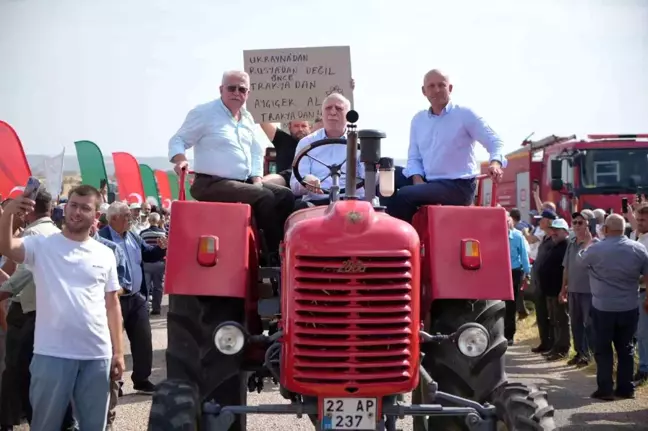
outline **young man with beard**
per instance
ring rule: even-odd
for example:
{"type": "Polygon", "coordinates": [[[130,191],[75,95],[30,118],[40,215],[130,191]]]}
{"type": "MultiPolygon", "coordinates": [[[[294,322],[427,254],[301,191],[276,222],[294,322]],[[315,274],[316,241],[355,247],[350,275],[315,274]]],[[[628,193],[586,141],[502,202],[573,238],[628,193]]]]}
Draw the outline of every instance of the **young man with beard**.
{"type": "Polygon", "coordinates": [[[90,231],[97,216],[101,200],[98,190],[91,186],[83,185],[72,190],[65,208],[65,221],[62,232],[48,236],[12,237],[13,216],[20,213],[27,214],[34,210],[34,201],[22,196],[8,205],[0,220],[0,252],[16,262],[30,265],[36,285],[36,299],[38,306],[35,331],[34,354],[31,364],[30,400],[33,411],[31,431],[49,431],[61,424],[70,400],[74,402],[76,419],[81,430],[103,430],[106,425],[110,379],[120,379],[124,369],[122,333],[122,318],[118,295],[120,289],[115,255],[110,249],[90,237],[90,231]]]}
{"type": "Polygon", "coordinates": [[[292,163],[295,155],[295,151],[300,140],[310,134],[310,126],[308,121],[294,121],[289,122],[289,134],[282,130],[272,123],[263,123],[259,125],[272,143],[276,151],[276,174],[268,174],[263,178],[263,182],[267,182],[287,187],[290,183],[290,178],[292,174],[292,163]]]}

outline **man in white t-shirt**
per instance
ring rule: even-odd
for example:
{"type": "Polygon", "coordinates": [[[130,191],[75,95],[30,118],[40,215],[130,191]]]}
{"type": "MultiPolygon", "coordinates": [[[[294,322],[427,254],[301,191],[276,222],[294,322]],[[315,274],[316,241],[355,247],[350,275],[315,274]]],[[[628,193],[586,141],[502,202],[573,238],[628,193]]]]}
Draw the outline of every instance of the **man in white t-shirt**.
{"type": "Polygon", "coordinates": [[[30,367],[31,376],[30,397],[33,414],[30,430],[35,431],[49,431],[61,425],[68,403],[73,400],[76,419],[81,430],[105,430],[108,407],[110,378],[120,379],[124,369],[121,310],[118,295],[120,288],[118,279],[116,259],[113,251],[90,237],[89,233],[98,212],[101,199],[98,190],[91,186],[83,185],[72,190],[65,208],[65,224],[62,232],[45,237],[12,238],[11,229],[14,214],[33,212],[34,202],[23,196],[10,203],[0,219],[0,253],[16,262],[26,264],[32,271],[36,287],[37,310],[33,358],[30,367]]]}

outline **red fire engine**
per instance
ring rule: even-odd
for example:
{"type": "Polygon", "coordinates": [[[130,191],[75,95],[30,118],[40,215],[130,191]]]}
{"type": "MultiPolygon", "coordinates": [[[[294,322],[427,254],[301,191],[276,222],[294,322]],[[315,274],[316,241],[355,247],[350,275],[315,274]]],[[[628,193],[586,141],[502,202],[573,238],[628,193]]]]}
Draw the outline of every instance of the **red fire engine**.
{"type": "MultiPolygon", "coordinates": [[[[559,215],[569,220],[573,209],[571,197],[577,197],[579,209],[591,209],[600,208],[621,213],[621,199],[626,196],[631,202],[634,195],[648,193],[648,134],[619,135],[605,134],[587,135],[586,139],[577,139],[575,135],[563,137],[553,135],[537,141],[530,140],[530,136],[524,140],[521,148],[507,155],[508,165],[502,181],[497,189],[497,198],[501,205],[508,209],[515,207],[521,210],[523,220],[528,219],[530,210],[537,209],[533,199],[532,191],[534,187],[539,187],[541,201],[551,201],[556,204],[559,215]]],[[[486,179],[482,185],[485,192],[482,196],[480,204],[489,204],[491,197],[488,193],[491,187],[490,179],[486,179]]],[[[488,163],[482,163],[482,173],[487,173],[488,163]]]]}

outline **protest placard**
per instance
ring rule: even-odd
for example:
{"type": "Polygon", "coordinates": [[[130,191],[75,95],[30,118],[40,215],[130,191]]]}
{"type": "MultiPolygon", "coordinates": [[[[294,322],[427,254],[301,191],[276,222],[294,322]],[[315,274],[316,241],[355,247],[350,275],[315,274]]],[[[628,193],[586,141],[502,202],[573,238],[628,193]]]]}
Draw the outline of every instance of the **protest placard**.
{"type": "Polygon", "coordinates": [[[321,104],[325,97],[334,92],[342,94],[353,103],[351,80],[350,48],[347,46],[298,48],[244,51],[244,69],[250,76],[250,95],[247,102],[247,108],[258,123],[270,122],[284,124],[292,120],[313,121],[321,115],[321,104]]]}

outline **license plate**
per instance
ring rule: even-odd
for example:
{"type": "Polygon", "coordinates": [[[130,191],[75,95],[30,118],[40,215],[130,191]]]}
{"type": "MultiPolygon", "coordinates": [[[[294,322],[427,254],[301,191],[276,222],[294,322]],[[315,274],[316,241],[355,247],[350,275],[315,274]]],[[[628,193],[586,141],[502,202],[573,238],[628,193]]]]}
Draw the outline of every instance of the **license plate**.
{"type": "Polygon", "coordinates": [[[323,401],[322,430],[376,430],[377,398],[325,398],[323,401]]]}

